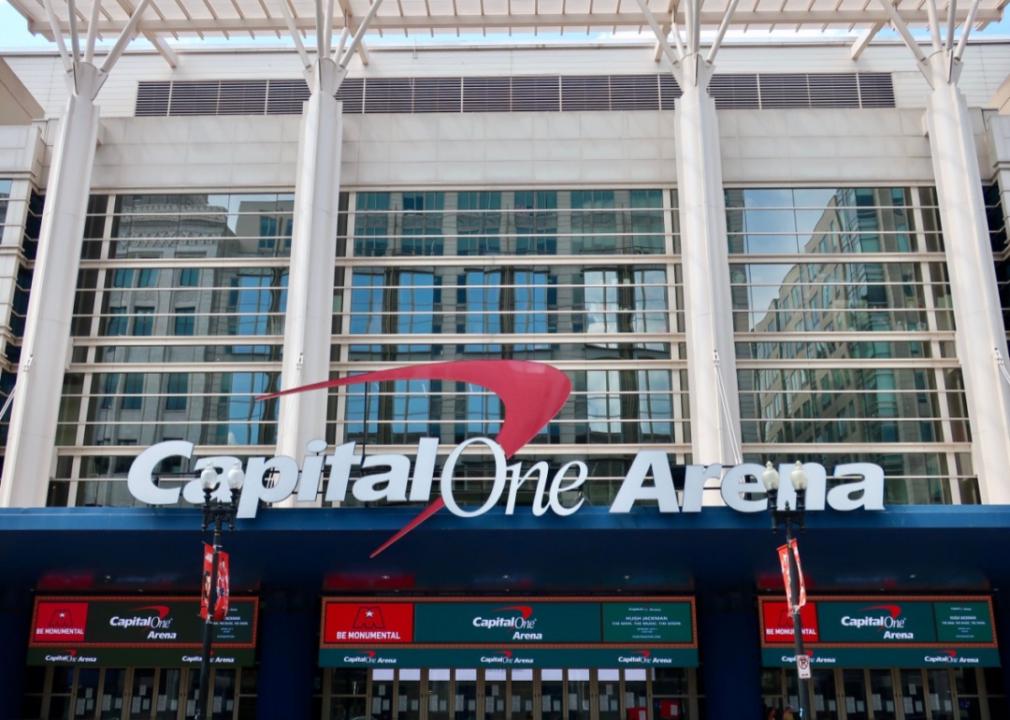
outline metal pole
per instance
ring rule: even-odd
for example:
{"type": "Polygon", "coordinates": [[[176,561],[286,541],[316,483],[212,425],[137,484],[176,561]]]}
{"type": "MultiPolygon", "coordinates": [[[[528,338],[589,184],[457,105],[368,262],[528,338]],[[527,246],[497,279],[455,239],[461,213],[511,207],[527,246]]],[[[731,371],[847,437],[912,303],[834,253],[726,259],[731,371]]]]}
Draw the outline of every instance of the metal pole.
{"type": "Polygon", "coordinates": [[[195,720],[201,720],[204,716],[203,710],[207,707],[210,695],[208,691],[210,663],[210,656],[213,639],[213,618],[216,601],[216,592],[218,568],[218,554],[221,543],[221,533],[222,517],[218,512],[215,516],[212,556],[211,584],[209,592],[207,616],[205,622],[201,660],[198,702],[195,715],[195,720]]]}
{"type": "MultiPolygon", "coordinates": [[[[795,655],[797,659],[805,653],[802,632],[802,626],[801,611],[797,606],[799,602],[799,569],[791,545],[793,539],[792,526],[792,521],[786,518],[786,544],[789,549],[788,553],[790,573],[790,586],[789,591],[790,605],[793,610],[794,642],[795,655]]],[[[805,681],[798,676],[799,671],[797,666],[798,693],[800,720],[808,720],[810,717],[807,711],[809,698],[805,681]]]]}

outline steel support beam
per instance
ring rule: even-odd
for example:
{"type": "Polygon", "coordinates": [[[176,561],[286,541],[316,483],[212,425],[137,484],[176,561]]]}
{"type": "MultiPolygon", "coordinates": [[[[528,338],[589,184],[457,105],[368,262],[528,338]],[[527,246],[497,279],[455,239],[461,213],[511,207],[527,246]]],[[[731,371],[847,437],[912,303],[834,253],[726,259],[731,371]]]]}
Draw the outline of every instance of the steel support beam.
{"type": "Polygon", "coordinates": [[[872,40],[884,26],[884,22],[877,22],[865,31],[853,44],[850,53],[851,59],[854,61],[858,60],[861,55],[869,45],[872,40]]]}
{"type": "MultiPolygon", "coordinates": [[[[416,15],[384,15],[375,18],[371,25],[372,29],[387,31],[403,30],[427,32],[432,29],[469,30],[477,31],[493,28],[531,28],[535,26],[574,28],[623,26],[636,27],[641,26],[641,14],[636,6],[627,3],[620,13],[548,13],[521,15],[454,15],[450,14],[416,15]]],[[[734,14],[734,26],[753,25],[827,23],[837,26],[890,21],[890,17],[886,10],[849,11],[843,10],[827,13],[815,13],[804,11],[771,11],[738,9],[734,14]]],[[[159,33],[188,32],[283,32],[286,28],[283,18],[204,18],[159,20],[146,28],[159,33]]],[[[717,12],[702,9],[700,16],[701,26],[717,27],[724,15],[723,9],[717,12]]],[[[979,8],[974,22],[998,22],[1003,17],[1000,11],[979,8]]],[[[928,14],[923,10],[902,10],[902,16],[910,23],[918,24],[928,22],[928,14]]],[[[119,21],[103,21],[98,24],[98,31],[104,33],[118,33],[124,25],[119,21]]],[[[52,31],[46,23],[28,21],[29,30],[50,38],[52,31]]],[[[315,17],[297,17],[293,23],[299,30],[314,30],[315,17]]],[[[957,20],[962,22],[969,12],[959,7],[956,14],[957,20]]],[[[60,20],[57,25],[65,33],[68,29],[68,22],[60,20]]],[[[335,19],[335,28],[342,28],[344,21],[335,19]]],[[[677,20],[682,21],[684,16],[678,12],[677,20]]]]}
{"type": "Polygon", "coordinates": [[[956,329],[957,353],[961,366],[972,435],[972,460],[984,503],[1010,504],[1010,480],[1006,471],[1010,466],[1010,386],[1003,381],[994,353],[1005,356],[1007,346],[994,267],[971,114],[957,85],[958,65],[949,81],[947,58],[937,53],[930,62],[933,78],[925,115],[934,171],[956,329]]]}
{"type": "MultiPolygon", "coordinates": [[[[290,388],[329,379],[333,285],[335,268],[342,131],[341,103],[334,99],[341,75],[337,65],[329,57],[317,59],[310,97],[304,107],[299,145],[295,193],[294,215],[285,324],[281,387],[290,388]]],[[[281,454],[303,459],[308,441],[325,438],[328,393],[321,390],[280,397],[277,450],[281,454]]]]}
{"type": "Polygon", "coordinates": [[[91,63],[79,62],[76,68],[76,90],[69,95],[53,153],[27,315],[0,492],[0,507],[29,507],[45,505],[55,457],[54,451],[63,377],[69,360],[71,344],[71,322],[98,129],[99,111],[94,101],[104,77],[91,63]]]}
{"type": "Polygon", "coordinates": [[[733,464],[738,462],[740,429],[729,273],[726,220],[717,112],[707,89],[713,68],[696,54],[685,59],[685,65],[695,64],[696,68],[685,67],[683,93],[676,103],[675,124],[678,205],[683,273],[690,410],[692,421],[692,452],[695,462],[733,464]]]}

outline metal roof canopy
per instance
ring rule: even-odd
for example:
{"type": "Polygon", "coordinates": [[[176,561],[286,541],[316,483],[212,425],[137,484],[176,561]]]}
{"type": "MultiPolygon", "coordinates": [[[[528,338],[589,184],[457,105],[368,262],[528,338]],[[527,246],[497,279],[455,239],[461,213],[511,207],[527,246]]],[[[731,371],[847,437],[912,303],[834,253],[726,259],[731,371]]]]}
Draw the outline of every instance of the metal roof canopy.
{"type": "MultiPolygon", "coordinates": [[[[949,0],[940,6],[933,0],[883,0],[637,0],[374,0],[220,0],[9,0],[28,21],[28,28],[66,47],[57,34],[68,35],[75,50],[79,48],[79,38],[87,37],[88,50],[93,50],[95,37],[114,38],[128,28],[127,35],[141,34],[152,43],[173,67],[177,59],[166,39],[187,36],[230,38],[234,34],[247,34],[253,39],[267,35],[315,35],[316,27],[327,27],[325,42],[327,48],[335,30],[346,38],[362,27],[370,35],[400,34],[406,37],[473,34],[562,34],[566,32],[615,32],[673,37],[680,48],[681,40],[677,27],[686,29],[688,35],[714,30],[716,47],[727,30],[815,30],[840,29],[863,32],[852,48],[856,58],[875,34],[889,23],[902,35],[902,25],[936,31],[941,25],[950,39],[959,25],[962,32],[1000,19],[1007,0],[949,0]],[[129,28],[131,18],[140,9],[139,21],[129,28]]],[[[367,64],[363,44],[355,47],[367,64]]],[[[302,38],[291,38],[297,47],[302,38]]],[[[662,52],[657,43],[656,60],[662,52]]]]}

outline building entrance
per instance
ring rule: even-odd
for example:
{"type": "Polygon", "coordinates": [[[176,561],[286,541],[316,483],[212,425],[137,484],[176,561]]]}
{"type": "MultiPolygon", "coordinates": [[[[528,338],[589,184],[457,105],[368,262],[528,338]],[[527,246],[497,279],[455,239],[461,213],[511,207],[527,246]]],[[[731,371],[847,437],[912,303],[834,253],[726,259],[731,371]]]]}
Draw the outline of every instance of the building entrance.
{"type": "MultiPolygon", "coordinates": [[[[842,669],[814,669],[809,684],[809,704],[813,720],[995,720],[1008,717],[1008,709],[1000,668],[921,669],[869,668],[846,668],[842,669]]],[[[762,675],[763,693],[766,711],[798,707],[797,675],[795,669],[765,668],[762,675]]]]}
{"type": "MultiPolygon", "coordinates": [[[[187,667],[173,668],[81,668],[53,666],[29,668],[27,693],[20,718],[59,720],[187,720],[195,717],[197,709],[199,669],[187,667]]],[[[234,720],[254,716],[256,699],[256,672],[253,668],[231,669],[216,668],[211,670],[212,693],[202,716],[215,720],[234,720]]]]}
{"type": "Polygon", "coordinates": [[[698,688],[696,670],[684,668],[599,668],[533,669],[529,668],[439,669],[357,669],[341,668],[324,671],[318,690],[319,716],[324,720],[699,720],[703,711],[703,699],[698,688]]]}

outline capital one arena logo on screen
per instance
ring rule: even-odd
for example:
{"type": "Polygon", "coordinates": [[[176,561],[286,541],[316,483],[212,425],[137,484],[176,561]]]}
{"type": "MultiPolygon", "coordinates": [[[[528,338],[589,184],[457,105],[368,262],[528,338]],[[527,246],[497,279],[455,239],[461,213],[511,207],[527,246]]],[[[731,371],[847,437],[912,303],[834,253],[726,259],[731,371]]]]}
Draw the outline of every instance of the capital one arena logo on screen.
{"type": "MultiPolygon", "coordinates": [[[[414,457],[398,454],[358,455],[355,441],[328,450],[321,439],[308,443],[302,467],[290,456],[251,457],[245,465],[245,480],[238,499],[238,518],[254,518],[261,502],[278,503],[295,494],[298,501],[314,502],[321,493],[327,502],[343,502],[349,495],[361,502],[429,502],[415,518],[373,553],[373,557],[443,508],[461,518],[474,518],[502,505],[505,516],[516,514],[519,489],[528,484],[534,488],[531,507],[518,510],[538,517],[548,513],[569,517],[585,504],[579,491],[589,478],[588,465],[581,460],[569,461],[552,472],[546,460],[526,465],[509,461],[555,417],[570,396],[571,382],[563,372],[545,363],[510,360],[479,360],[424,364],[384,370],[292,388],[257,398],[262,400],[342,386],[397,380],[438,380],[470,384],[489,390],[501,400],[504,410],[500,431],[495,438],[471,437],[450,450],[437,475],[437,494],[433,499],[439,444],[438,438],[420,438],[414,457]],[[454,494],[457,464],[463,454],[482,453],[493,462],[494,474],[483,503],[473,506],[461,506],[454,494]],[[352,468],[360,468],[360,475],[352,480],[352,468]]],[[[739,512],[758,512],[768,509],[759,478],[765,468],[752,462],[728,467],[717,464],[684,466],[682,486],[676,487],[668,453],[661,449],[647,448],[637,453],[610,507],[610,513],[628,513],[639,501],[656,505],[661,513],[700,512],[705,488],[720,490],[724,504],[739,512]]],[[[807,510],[883,510],[883,470],[871,463],[848,463],[835,466],[831,475],[837,480],[828,491],[826,469],[818,463],[807,463],[807,510]]],[[[136,499],[152,505],[177,504],[180,496],[197,505],[204,500],[199,478],[181,487],[159,487],[154,472],[164,459],[193,457],[194,445],[187,441],[166,441],[150,447],[135,459],[128,474],[128,487],[136,499]]],[[[209,466],[222,475],[243,461],[233,455],[199,458],[193,467],[197,474],[209,466]]],[[[220,499],[230,499],[230,492],[223,481],[215,492],[220,499]]],[[[780,503],[789,496],[780,492],[780,503]]]]}

